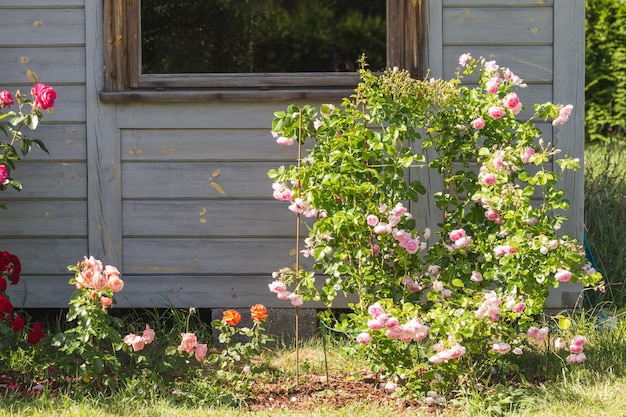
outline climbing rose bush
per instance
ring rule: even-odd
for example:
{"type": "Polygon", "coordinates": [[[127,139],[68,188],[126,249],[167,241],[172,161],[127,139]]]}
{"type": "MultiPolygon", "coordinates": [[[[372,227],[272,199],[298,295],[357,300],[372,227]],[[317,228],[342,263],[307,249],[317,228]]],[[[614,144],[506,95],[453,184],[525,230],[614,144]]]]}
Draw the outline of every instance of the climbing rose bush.
{"type": "Polygon", "coordinates": [[[601,276],[588,263],[579,241],[560,232],[569,204],[558,184],[563,172],[579,168],[579,160],[566,155],[543,138],[541,127],[566,123],[574,107],[548,103],[525,106],[517,92],[527,86],[520,77],[495,62],[462,54],[455,80],[413,80],[406,71],[388,70],[379,76],[362,69],[362,80],[352,96],[343,100],[342,106],[291,106],[275,113],[271,131],[279,145],[298,147],[298,163],[269,170],[275,200],[284,201],[299,218],[313,218],[301,255],[313,264],[312,270],[284,268],[274,273],[269,290],[296,306],[310,300],[321,301],[330,307],[338,293],[357,294],[358,301],[350,305],[354,312],[336,326],[355,333],[358,344],[369,354],[374,368],[387,375],[396,392],[416,392],[441,384],[447,390],[463,378],[489,375],[494,369],[509,370],[508,355],[517,355],[546,341],[547,329],[535,332],[550,288],[579,281],[592,289],[600,285],[601,276]],[[435,193],[421,200],[427,189],[421,178],[434,178],[428,188],[435,193]],[[464,75],[478,79],[475,88],[463,85],[464,75]]]}

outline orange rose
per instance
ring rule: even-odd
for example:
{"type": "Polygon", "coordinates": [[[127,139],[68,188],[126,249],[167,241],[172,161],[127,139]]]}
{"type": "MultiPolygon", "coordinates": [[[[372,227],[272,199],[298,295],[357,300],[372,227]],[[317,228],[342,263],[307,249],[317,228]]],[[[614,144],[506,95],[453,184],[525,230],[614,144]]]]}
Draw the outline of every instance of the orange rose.
{"type": "Polygon", "coordinates": [[[238,311],[231,309],[223,312],[223,321],[227,324],[231,326],[235,326],[239,323],[241,319],[241,315],[238,311]]]}
{"type": "Polygon", "coordinates": [[[266,319],[268,315],[267,310],[267,308],[261,304],[256,304],[250,308],[251,316],[254,321],[260,322],[266,319]]]}

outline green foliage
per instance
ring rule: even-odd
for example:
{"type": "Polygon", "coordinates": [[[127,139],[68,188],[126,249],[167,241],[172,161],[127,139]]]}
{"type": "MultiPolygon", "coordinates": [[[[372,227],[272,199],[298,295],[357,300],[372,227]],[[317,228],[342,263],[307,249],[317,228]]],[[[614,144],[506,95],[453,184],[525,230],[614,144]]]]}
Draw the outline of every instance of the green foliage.
{"type": "Polygon", "coordinates": [[[579,168],[578,158],[557,156],[561,151],[543,141],[534,121],[549,120],[555,125],[567,122],[572,105],[536,104],[530,120],[519,119],[523,105],[513,91],[526,85],[507,68],[465,55],[456,80],[413,80],[407,72],[389,70],[378,76],[367,70],[361,71],[362,81],[350,98],[344,100],[340,108],[324,104],[320,108],[291,106],[276,113],[271,126],[279,144],[308,143],[307,152],[296,165],[270,170],[275,198],[291,202],[289,209],[299,216],[315,218],[302,254],[315,260],[314,268],[325,278],[321,284],[311,272],[283,269],[273,274],[280,282],[269,286],[281,299],[322,301],[329,306],[340,292],[358,295],[353,311],[341,324],[342,329],[361,330],[360,340],[375,366],[409,394],[437,385],[446,391],[472,377],[487,378],[492,367],[516,371],[506,355],[514,346],[523,351],[533,341],[519,336],[533,327],[544,306],[549,288],[576,281],[593,286],[602,278],[587,262],[583,248],[576,240],[558,232],[565,218],[558,212],[570,206],[558,184],[562,171],[579,168]],[[431,196],[442,217],[439,223],[419,226],[404,204],[417,201],[426,188],[411,174],[411,170],[430,170],[421,177],[437,175],[442,179],[442,190],[431,196]],[[478,74],[478,87],[463,86],[462,76],[478,74]]]}
{"type": "Polygon", "coordinates": [[[624,166],[624,161],[626,157],[626,150],[624,142],[616,138],[606,143],[602,142],[587,145],[585,152],[585,224],[588,244],[592,257],[605,278],[607,291],[591,301],[598,302],[611,302],[617,308],[626,308],[626,248],[623,243],[626,232],[626,170],[624,166]]]}
{"type": "Polygon", "coordinates": [[[586,139],[590,141],[598,140],[605,141],[614,135],[621,140],[626,131],[626,2],[619,0],[586,0],[586,54],[585,58],[586,80],[585,94],[586,106],[586,139]]]}

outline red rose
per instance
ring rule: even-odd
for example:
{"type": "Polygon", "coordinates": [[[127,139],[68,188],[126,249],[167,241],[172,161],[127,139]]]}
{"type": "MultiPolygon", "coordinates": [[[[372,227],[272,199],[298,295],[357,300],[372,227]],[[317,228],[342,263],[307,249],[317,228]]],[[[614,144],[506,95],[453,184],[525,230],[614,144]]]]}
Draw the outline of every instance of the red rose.
{"type": "Polygon", "coordinates": [[[32,331],[28,333],[27,340],[28,344],[34,345],[38,343],[44,336],[44,332],[43,328],[40,323],[36,322],[31,326],[33,327],[32,331]]]}
{"type": "Polygon", "coordinates": [[[0,107],[10,107],[14,102],[13,98],[10,92],[6,90],[4,90],[0,92],[0,107]]]}
{"type": "Polygon", "coordinates": [[[0,292],[2,292],[6,291],[7,287],[7,284],[6,280],[2,277],[0,277],[0,292]]]}
{"type": "Polygon", "coordinates": [[[13,311],[13,306],[11,303],[4,295],[0,294],[0,314],[4,313],[7,314],[11,314],[13,311]]]}
{"type": "Polygon", "coordinates": [[[18,257],[14,255],[4,251],[5,257],[4,261],[5,267],[4,271],[8,274],[8,277],[11,282],[11,285],[17,285],[19,281],[20,277],[21,269],[21,263],[18,257]]]}
{"type": "Polygon", "coordinates": [[[25,322],[23,318],[19,316],[13,320],[12,329],[16,332],[18,332],[24,328],[25,324],[25,322]]]}
{"type": "Polygon", "coordinates": [[[56,93],[53,88],[42,83],[37,83],[31,90],[31,94],[33,95],[34,99],[33,107],[39,107],[45,110],[53,107],[56,97],[56,93]]]}
{"type": "Polygon", "coordinates": [[[5,183],[4,182],[9,178],[8,170],[5,165],[0,165],[0,185],[5,183]]]}

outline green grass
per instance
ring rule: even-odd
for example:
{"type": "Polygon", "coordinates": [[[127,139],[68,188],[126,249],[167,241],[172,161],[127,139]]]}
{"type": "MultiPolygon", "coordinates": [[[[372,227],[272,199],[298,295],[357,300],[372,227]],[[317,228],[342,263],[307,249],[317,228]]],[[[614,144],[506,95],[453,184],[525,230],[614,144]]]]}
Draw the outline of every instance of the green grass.
{"type": "MultiPolygon", "coordinates": [[[[517,377],[508,382],[486,386],[479,383],[457,387],[454,398],[450,399],[447,407],[437,409],[435,413],[413,409],[404,414],[419,417],[434,416],[450,417],[527,416],[540,417],[573,415],[582,416],[626,416],[626,397],[622,395],[626,388],[626,316],[620,315],[598,321],[594,310],[572,316],[573,331],[585,333],[588,340],[585,350],[589,360],[579,365],[561,367],[558,358],[553,353],[548,361],[537,352],[514,358],[522,369],[537,373],[537,382],[524,382],[517,377]],[[547,371],[537,363],[547,363],[547,371]]],[[[44,391],[37,398],[0,398],[0,416],[83,416],[87,417],[114,416],[249,416],[253,417],[308,416],[352,417],[359,416],[385,417],[398,415],[398,411],[390,408],[357,402],[337,410],[327,407],[321,407],[312,411],[272,410],[257,412],[247,411],[241,402],[224,387],[217,383],[213,374],[206,369],[186,374],[186,380],[177,382],[178,392],[166,391],[157,383],[139,376],[123,381],[118,388],[101,391],[78,383],[69,391],[60,394],[44,391]]],[[[364,359],[341,348],[347,343],[337,338],[326,341],[326,351],[319,337],[304,342],[298,350],[300,379],[315,375],[325,375],[327,362],[329,372],[349,375],[365,370],[368,366],[364,359]]],[[[269,352],[266,360],[274,370],[274,379],[294,378],[296,363],[296,353],[292,346],[269,352]]],[[[38,367],[38,358],[43,358],[43,352],[33,356],[12,354],[12,363],[20,365],[25,370],[38,367]]]]}

